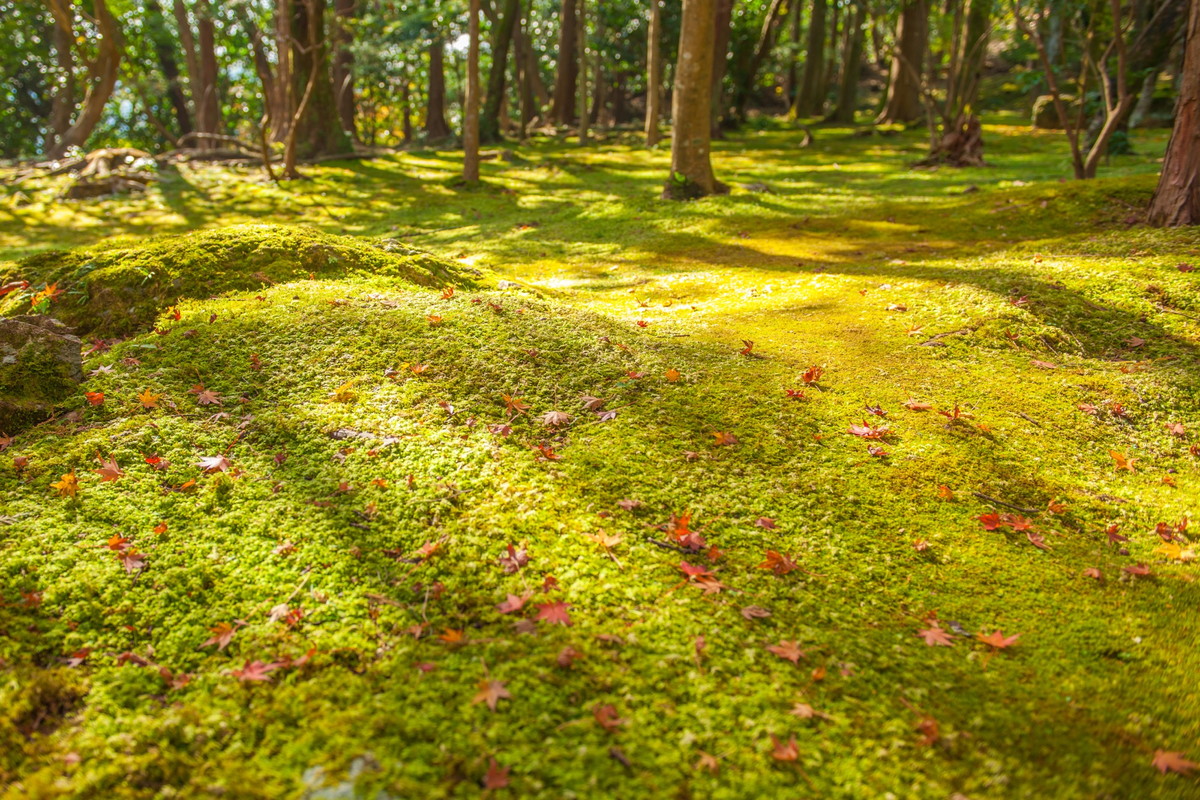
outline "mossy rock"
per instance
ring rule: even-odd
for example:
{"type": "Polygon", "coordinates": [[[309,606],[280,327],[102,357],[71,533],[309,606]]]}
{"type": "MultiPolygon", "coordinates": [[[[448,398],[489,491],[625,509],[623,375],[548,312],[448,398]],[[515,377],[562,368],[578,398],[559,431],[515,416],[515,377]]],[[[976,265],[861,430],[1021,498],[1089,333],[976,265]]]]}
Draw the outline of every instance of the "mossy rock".
{"type": "Polygon", "coordinates": [[[375,276],[427,287],[475,285],[479,274],[392,240],[369,242],[323,233],[304,227],[246,224],[139,242],[120,240],[78,250],[48,252],[29,257],[4,270],[1,282],[27,280],[31,286],[26,292],[12,293],[0,305],[0,316],[28,313],[31,296],[52,283],[63,293],[48,310],[85,336],[121,336],[151,328],[160,312],[182,299],[197,299],[311,277],[320,279],[375,276]]]}
{"type": "Polygon", "coordinates": [[[26,316],[0,320],[0,434],[14,434],[50,416],[57,405],[75,393],[82,378],[81,355],[81,341],[70,333],[66,326],[49,317],[26,316]]]}

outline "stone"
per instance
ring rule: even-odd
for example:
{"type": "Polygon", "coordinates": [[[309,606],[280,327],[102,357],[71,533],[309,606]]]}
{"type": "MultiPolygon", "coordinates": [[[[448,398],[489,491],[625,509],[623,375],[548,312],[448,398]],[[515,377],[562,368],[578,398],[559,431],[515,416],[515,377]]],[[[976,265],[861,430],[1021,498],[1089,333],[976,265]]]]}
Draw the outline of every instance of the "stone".
{"type": "Polygon", "coordinates": [[[83,378],[82,363],[82,342],[62,323],[50,317],[29,315],[0,319],[0,434],[13,435],[51,416],[58,405],[74,394],[83,378]]]}

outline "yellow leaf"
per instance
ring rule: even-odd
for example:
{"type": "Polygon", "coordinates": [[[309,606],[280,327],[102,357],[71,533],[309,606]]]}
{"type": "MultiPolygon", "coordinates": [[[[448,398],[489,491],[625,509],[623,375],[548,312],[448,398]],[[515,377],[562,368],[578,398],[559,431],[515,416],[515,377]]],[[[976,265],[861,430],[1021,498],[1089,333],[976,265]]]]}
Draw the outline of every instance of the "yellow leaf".
{"type": "Polygon", "coordinates": [[[74,472],[71,471],[62,475],[60,480],[51,484],[51,488],[56,490],[60,496],[69,497],[76,497],[79,488],[77,478],[74,472]]]}

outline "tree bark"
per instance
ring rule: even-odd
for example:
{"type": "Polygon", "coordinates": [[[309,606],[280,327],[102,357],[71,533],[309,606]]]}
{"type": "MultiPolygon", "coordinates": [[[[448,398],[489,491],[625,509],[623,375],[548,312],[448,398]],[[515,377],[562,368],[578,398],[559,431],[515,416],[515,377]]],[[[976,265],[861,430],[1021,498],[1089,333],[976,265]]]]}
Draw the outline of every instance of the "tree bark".
{"type": "Polygon", "coordinates": [[[576,0],[562,0],[560,18],[556,75],[552,107],[550,115],[554,125],[571,125],[575,118],[576,90],[578,67],[577,42],[578,38],[576,14],[576,0]]]}
{"type": "Polygon", "coordinates": [[[534,83],[537,68],[536,60],[532,58],[532,50],[526,30],[528,15],[523,7],[520,17],[514,31],[515,64],[517,69],[518,101],[520,112],[520,137],[523,141],[528,134],[528,130],[534,118],[539,112],[534,83]]]}
{"type": "Polygon", "coordinates": [[[810,22],[806,40],[806,52],[802,83],[793,106],[792,117],[806,117],[818,115],[823,111],[825,97],[824,54],[826,35],[826,10],[827,0],[813,0],[810,22]]]}
{"type": "Polygon", "coordinates": [[[909,124],[923,117],[920,82],[928,44],[928,22],[929,10],[926,0],[909,0],[900,12],[896,36],[895,52],[891,59],[888,89],[884,106],[877,120],[877,124],[901,123],[909,124]]]}
{"type": "Polygon", "coordinates": [[[309,95],[307,103],[303,103],[303,113],[293,115],[298,156],[306,158],[329,154],[346,153],[350,148],[349,140],[341,126],[336,107],[329,65],[329,46],[324,27],[326,0],[296,0],[293,5],[292,26],[292,56],[293,92],[295,96],[309,95]]]}
{"type": "Polygon", "coordinates": [[[353,34],[349,23],[357,14],[357,0],[334,0],[334,29],[333,33],[334,53],[331,66],[336,108],[342,127],[353,141],[358,141],[356,125],[356,105],[353,68],[354,58],[350,47],[353,42],[353,34]]]}
{"type": "Polygon", "coordinates": [[[577,78],[578,88],[578,108],[577,115],[579,131],[579,142],[581,146],[587,143],[589,133],[588,94],[588,68],[586,0],[578,0],[578,5],[576,26],[577,36],[578,73],[577,78]]]}
{"type": "Polygon", "coordinates": [[[493,32],[492,43],[492,60],[480,123],[480,141],[487,143],[499,141],[501,137],[499,119],[505,99],[505,88],[510,45],[513,40],[513,32],[520,14],[520,0],[504,0],[493,32]]]}
{"type": "Polygon", "coordinates": [[[167,28],[162,8],[158,0],[145,0],[146,32],[153,45],[157,60],[167,83],[167,98],[171,105],[175,119],[181,135],[186,134],[192,131],[191,115],[183,88],[174,45],[167,28]]]}
{"type": "Polygon", "coordinates": [[[789,19],[789,43],[791,47],[782,79],[783,87],[783,97],[785,110],[790,110],[793,106],[798,89],[798,74],[797,65],[800,39],[802,7],[800,3],[795,0],[791,0],[789,19]]]}
{"type": "Polygon", "coordinates": [[[428,85],[426,117],[424,130],[428,140],[435,141],[447,139],[452,135],[446,118],[445,45],[444,39],[436,38],[429,45],[428,85]]]}
{"type": "MultiPolygon", "coordinates": [[[[220,135],[222,131],[218,85],[218,68],[215,51],[215,29],[211,6],[207,0],[198,0],[196,6],[198,13],[198,22],[197,26],[198,38],[199,73],[198,80],[193,81],[193,98],[196,106],[197,122],[197,132],[210,134],[214,136],[220,135]]],[[[218,143],[214,138],[202,138],[197,142],[199,149],[217,149],[218,143]]]]}
{"type": "Polygon", "coordinates": [[[661,0],[650,0],[650,14],[648,32],[646,112],[644,130],[646,147],[653,147],[660,141],[661,135],[659,128],[662,74],[661,29],[661,0]]]}
{"type": "MultiPolygon", "coordinates": [[[[60,158],[70,147],[83,147],[98,123],[117,82],[121,53],[120,30],[105,0],[94,0],[93,13],[98,33],[98,57],[88,65],[88,91],[84,98],[82,108],[72,124],[58,137],[53,147],[48,149],[47,156],[52,159],[60,158]]],[[[48,6],[57,19],[64,14],[65,0],[47,0],[48,6]]]]}
{"type": "Polygon", "coordinates": [[[664,188],[663,197],[667,199],[686,199],[699,197],[722,191],[726,188],[715,180],[710,159],[713,52],[716,16],[715,0],[683,0],[681,29],[672,103],[673,126],[671,171],[664,188]]]}
{"type": "Polygon", "coordinates": [[[275,0],[274,17],[274,33],[277,58],[275,72],[277,110],[276,127],[272,134],[273,141],[284,142],[290,133],[291,120],[296,103],[294,97],[294,71],[292,63],[291,31],[292,7],[292,0],[275,0]]]}
{"type": "Polygon", "coordinates": [[[858,83],[861,72],[864,38],[865,4],[861,0],[855,2],[851,13],[846,20],[846,34],[842,60],[837,105],[829,117],[829,121],[847,124],[854,123],[857,104],[858,83]]]}
{"type": "Polygon", "coordinates": [[[74,28],[74,13],[71,5],[61,0],[53,1],[48,4],[54,19],[54,45],[56,62],[61,74],[57,76],[57,87],[53,94],[49,119],[49,129],[44,149],[48,153],[55,150],[59,141],[68,129],[75,109],[75,64],[73,47],[75,39],[74,28]]]}
{"type": "Polygon", "coordinates": [[[263,88],[266,125],[269,129],[270,135],[278,140],[281,134],[286,136],[287,118],[287,105],[282,94],[280,83],[269,59],[263,34],[248,14],[243,6],[235,5],[233,11],[249,39],[256,73],[263,88]]]}
{"type": "Polygon", "coordinates": [[[1193,0],[1187,24],[1182,77],[1175,113],[1175,122],[1164,160],[1159,182],[1149,208],[1148,219],[1151,224],[1161,226],[1200,225],[1200,2],[1193,0]]]}
{"type": "Polygon", "coordinates": [[[716,0],[712,61],[711,65],[710,136],[718,139],[722,137],[721,123],[725,113],[724,100],[724,80],[728,64],[731,32],[733,0],[716,0]]]}
{"type": "Polygon", "coordinates": [[[463,147],[464,151],[463,178],[467,183],[477,183],[480,177],[480,159],[479,155],[480,137],[480,97],[479,54],[480,44],[479,28],[480,0],[470,0],[469,8],[468,29],[469,44],[468,52],[466,92],[464,107],[463,147]]]}

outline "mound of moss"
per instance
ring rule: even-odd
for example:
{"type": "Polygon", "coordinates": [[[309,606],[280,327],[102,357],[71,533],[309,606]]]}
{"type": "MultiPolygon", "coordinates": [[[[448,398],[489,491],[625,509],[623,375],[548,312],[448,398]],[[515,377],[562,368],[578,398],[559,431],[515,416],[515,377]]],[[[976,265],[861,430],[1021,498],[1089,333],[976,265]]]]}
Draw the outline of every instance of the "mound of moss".
{"type": "MultiPolygon", "coordinates": [[[[798,400],[795,365],[516,295],[306,280],[179,305],[180,319],[91,355],[74,414],[17,436],[0,473],[0,778],[18,797],[314,796],[471,797],[504,770],[514,797],[785,797],[800,792],[826,798],[988,796],[1185,796],[1182,775],[1150,783],[1149,753],[1186,747],[1194,716],[1178,694],[1199,668],[1188,615],[1200,598],[1192,564],[1163,557],[1153,523],[1187,515],[1190,496],[1159,482],[1169,468],[1188,481],[1194,462],[1151,416],[1109,430],[1062,399],[1062,380],[987,348],[904,346],[907,368],[880,386],[881,352],[865,364],[829,355],[825,375],[798,400]],[[984,530],[978,518],[991,508],[974,491],[1027,510],[1047,550],[1014,529],[984,530]],[[878,403],[889,412],[883,457],[846,431],[878,403]],[[1010,414],[1011,397],[983,378],[1001,366],[1023,372],[1024,410],[1047,428],[1010,414]],[[1107,450],[1133,441],[1146,443],[1138,472],[1114,472],[1107,450]],[[954,420],[901,405],[915,395],[948,410],[963,402],[971,417],[954,420]],[[999,630],[1020,637],[1002,653],[973,638],[999,630]],[[1102,531],[1115,520],[1130,540],[1113,549],[1102,531]],[[929,647],[917,631],[935,626],[952,646],[929,647]],[[796,761],[776,758],[777,742],[796,741],[796,761]]],[[[1128,378],[1160,394],[1171,375],[1145,372],[1128,378]]],[[[1106,364],[1079,360],[1097,386],[1106,364]]]]}
{"type": "Polygon", "coordinates": [[[50,314],[76,329],[80,335],[121,336],[147,329],[159,312],[183,299],[203,299],[231,291],[256,289],[272,284],[308,278],[382,277],[428,287],[473,285],[478,274],[393,240],[368,242],[294,226],[243,224],[137,242],[117,240],[78,250],[45,252],[20,261],[0,274],[0,284],[27,280],[28,290],[10,293],[0,304],[0,315],[11,316],[33,310],[50,314]],[[48,287],[57,290],[51,298],[38,294],[48,287]]]}

